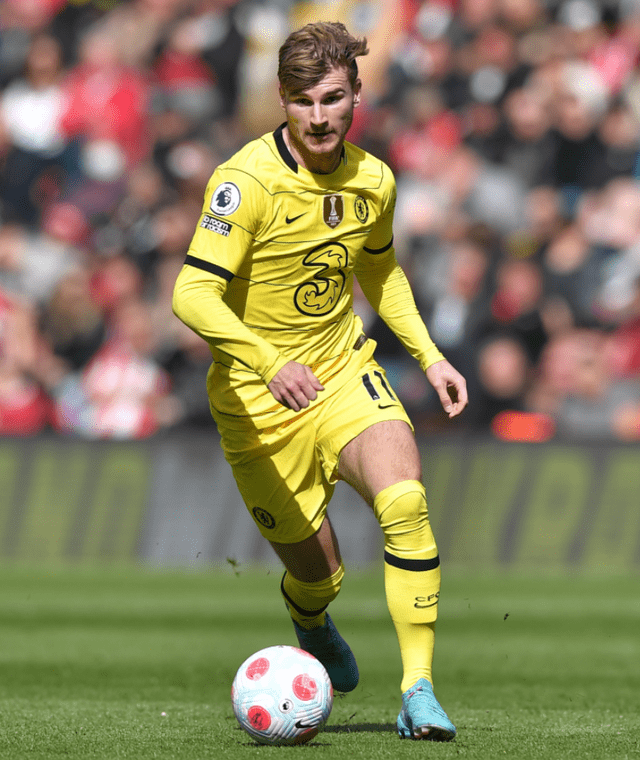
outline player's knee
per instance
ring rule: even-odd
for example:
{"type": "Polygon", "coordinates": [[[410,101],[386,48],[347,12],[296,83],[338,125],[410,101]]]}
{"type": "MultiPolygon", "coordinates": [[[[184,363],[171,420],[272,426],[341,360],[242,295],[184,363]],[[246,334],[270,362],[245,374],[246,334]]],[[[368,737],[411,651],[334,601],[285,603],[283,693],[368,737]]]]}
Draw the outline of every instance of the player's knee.
{"type": "Polygon", "coordinates": [[[408,532],[421,529],[428,521],[428,511],[424,487],[419,481],[407,480],[393,485],[379,493],[374,500],[374,513],[384,532],[408,532]]]}
{"type": "Polygon", "coordinates": [[[430,525],[424,488],[419,481],[403,481],[383,490],[374,500],[374,512],[384,533],[386,550],[401,556],[430,556],[437,551],[430,525]]]}

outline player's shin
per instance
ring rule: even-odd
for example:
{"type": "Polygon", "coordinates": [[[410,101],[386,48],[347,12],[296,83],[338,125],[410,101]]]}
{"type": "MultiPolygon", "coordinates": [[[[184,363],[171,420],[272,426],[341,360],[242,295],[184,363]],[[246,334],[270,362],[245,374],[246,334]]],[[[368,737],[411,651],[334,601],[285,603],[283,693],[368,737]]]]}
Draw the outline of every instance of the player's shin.
{"type": "Polygon", "coordinates": [[[437,615],[440,586],[440,565],[437,548],[429,522],[424,488],[419,481],[403,481],[387,488],[378,494],[374,501],[374,511],[383,531],[385,543],[385,588],[388,607],[397,632],[403,667],[402,692],[406,691],[422,677],[432,682],[432,667],[434,647],[434,627],[437,615]]]}
{"type": "Polygon", "coordinates": [[[320,581],[309,583],[300,581],[292,576],[289,572],[285,572],[281,585],[281,592],[292,619],[300,626],[305,629],[312,629],[323,625],[325,621],[325,611],[330,602],[334,600],[339,592],[344,575],[344,566],[343,564],[329,577],[320,581]]]}

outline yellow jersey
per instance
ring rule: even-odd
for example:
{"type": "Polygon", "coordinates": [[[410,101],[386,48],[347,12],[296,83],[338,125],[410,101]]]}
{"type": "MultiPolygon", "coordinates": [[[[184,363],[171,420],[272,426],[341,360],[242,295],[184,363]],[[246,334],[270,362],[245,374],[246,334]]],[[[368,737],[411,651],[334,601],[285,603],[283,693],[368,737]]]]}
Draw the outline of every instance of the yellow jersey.
{"type": "Polygon", "coordinates": [[[418,314],[407,282],[394,257],[392,223],[396,194],[394,177],[385,163],[345,141],[340,165],[331,175],[314,174],[297,164],[285,144],[282,127],[253,141],[216,169],[206,188],[202,213],[174,292],[174,312],[209,342],[213,358],[207,385],[213,417],[223,425],[268,427],[298,414],[276,402],[266,386],[284,364],[292,359],[310,367],[324,386],[311,408],[339,389],[373,353],[374,341],[363,342],[361,321],[353,311],[353,279],[355,274],[368,297],[424,367],[442,358],[433,345],[418,314]]]}

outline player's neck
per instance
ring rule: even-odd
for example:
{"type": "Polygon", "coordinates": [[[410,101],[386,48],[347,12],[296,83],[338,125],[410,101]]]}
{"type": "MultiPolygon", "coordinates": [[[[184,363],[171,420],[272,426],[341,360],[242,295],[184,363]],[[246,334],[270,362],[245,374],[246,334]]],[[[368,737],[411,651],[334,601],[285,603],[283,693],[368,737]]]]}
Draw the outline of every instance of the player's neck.
{"type": "Polygon", "coordinates": [[[317,155],[305,149],[304,146],[296,143],[292,138],[287,126],[285,126],[282,133],[285,144],[287,148],[296,162],[298,164],[308,171],[315,174],[332,174],[340,165],[343,153],[343,143],[340,144],[338,148],[330,153],[317,155]]]}

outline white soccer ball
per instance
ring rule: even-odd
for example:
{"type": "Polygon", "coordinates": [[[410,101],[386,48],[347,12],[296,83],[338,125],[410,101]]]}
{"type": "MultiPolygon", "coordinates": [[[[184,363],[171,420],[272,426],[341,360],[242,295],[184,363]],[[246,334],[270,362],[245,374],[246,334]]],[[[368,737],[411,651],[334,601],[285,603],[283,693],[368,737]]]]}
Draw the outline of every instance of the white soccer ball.
{"type": "Polygon", "coordinates": [[[274,745],[291,745],[304,743],[315,737],[330,715],[333,703],[333,688],[329,677],[324,667],[315,657],[300,649],[291,646],[279,645],[265,648],[248,657],[237,671],[232,687],[231,696],[234,713],[241,727],[253,738],[260,743],[274,745]]]}

